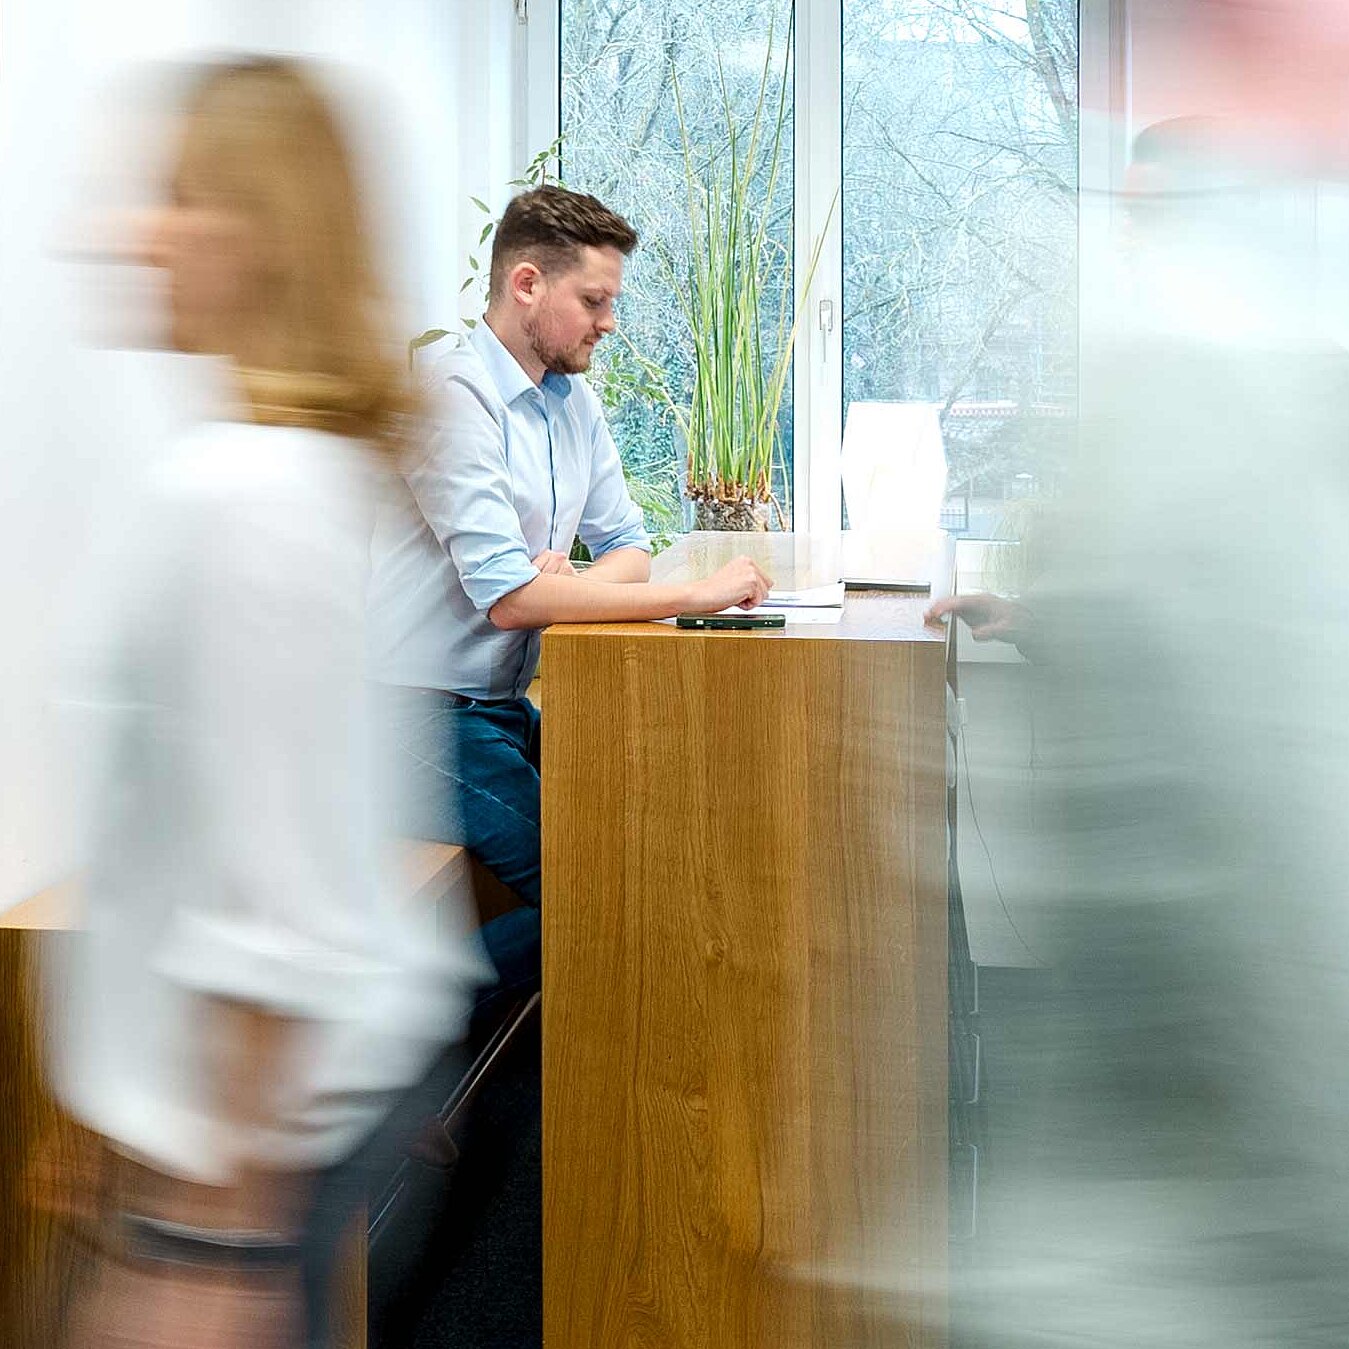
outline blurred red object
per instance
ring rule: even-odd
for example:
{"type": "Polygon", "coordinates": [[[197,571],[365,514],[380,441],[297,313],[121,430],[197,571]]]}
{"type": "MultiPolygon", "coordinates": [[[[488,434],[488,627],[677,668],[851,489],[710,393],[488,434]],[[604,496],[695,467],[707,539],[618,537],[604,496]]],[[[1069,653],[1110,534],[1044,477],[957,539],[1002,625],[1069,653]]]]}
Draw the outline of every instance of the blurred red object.
{"type": "Polygon", "coordinates": [[[1344,0],[1130,0],[1128,7],[1131,54],[1131,119],[1134,132],[1155,121],[1180,116],[1205,116],[1226,119],[1257,149],[1262,149],[1300,176],[1349,173],[1349,4],[1344,0]]]}

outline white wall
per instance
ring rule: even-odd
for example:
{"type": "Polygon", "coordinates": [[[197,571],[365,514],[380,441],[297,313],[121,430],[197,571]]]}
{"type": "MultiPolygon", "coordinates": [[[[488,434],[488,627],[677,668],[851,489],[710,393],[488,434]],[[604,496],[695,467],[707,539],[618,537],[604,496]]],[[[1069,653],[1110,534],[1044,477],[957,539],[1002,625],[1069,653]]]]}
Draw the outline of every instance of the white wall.
{"type": "Polygon", "coordinates": [[[68,789],[56,757],[50,698],[66,587],[86,558],[90,537],[117,512],[118,498],[149,450],[187,411],[166,400],[165,359],[145,352],[98,351],[80,344],[75,297],[89,286],[90,269],[57,260],[53,248],[72,239],[74,212],[89,173],[140,150],[140,131],[116,89],[140,63],[238,49],[307,55],[342,64],[385,102],[380,117],[358,102],[354,130],[379,181],[377,212],[389,240],[409,335],[431,326],[453,326],[469,228],[476,232],[483,220],[467,203],[470,192],[499,205],[512,175],[510,69],[518,34],[511,0],[0,0],[0,634],[0,907],[25,897],[66,872],[70,864],[68,789]]]}

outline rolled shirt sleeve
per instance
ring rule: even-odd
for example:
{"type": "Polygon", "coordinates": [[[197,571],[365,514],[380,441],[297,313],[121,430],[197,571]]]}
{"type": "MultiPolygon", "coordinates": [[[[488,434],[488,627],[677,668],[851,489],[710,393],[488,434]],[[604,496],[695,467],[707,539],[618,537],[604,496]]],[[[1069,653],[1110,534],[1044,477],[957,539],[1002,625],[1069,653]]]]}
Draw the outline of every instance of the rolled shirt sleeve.
{"type": "Polygon", "coordinates": [[[536,383],[484,322],[438,364],[432,393],[434,424],[428,428],[422,462],[406,471],[380,512],[372,550],[372,669],[380,683],[450,690],[475,699],[523,697],[536,670],[539,631],[496,629],[488,616],[493,606],[540,574],[531,561],[546,549],[567,554],[578,534],[596,558],[622,548],[650,549],[640,511],[629,496],[618,454],[597,397],[580,377],[548,372],[536,383]]]}
{"type": "Polygon", "coordinates": [[[406,476],[422,515],[452,560],[466,594],[480,613],[487,613],[501,598],[525,585],[539,575],[522,532],[507,461],[504,430],[479,392],[460,376],[450,376],[440,388],[436,428],[423,461],[406,476]]]}

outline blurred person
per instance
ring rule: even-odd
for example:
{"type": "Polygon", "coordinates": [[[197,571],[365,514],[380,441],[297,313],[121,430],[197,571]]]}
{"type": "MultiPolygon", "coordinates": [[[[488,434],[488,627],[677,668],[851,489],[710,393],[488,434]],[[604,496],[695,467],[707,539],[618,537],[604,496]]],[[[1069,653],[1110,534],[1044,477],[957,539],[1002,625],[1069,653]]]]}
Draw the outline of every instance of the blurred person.
{"type": "Polygon", "coordinates": [[[494,233],[488,309],[468,338],[436,370],[436,428],[423,455],[405,474],[408,491],[379,514],[371,598],[375,677],[389,688],[396,730],[410,780],[408,832],[465,846],[527,906],[488,922],[482,934],[505,988],[537,980],[539,967],[540,841],[539,714],[525,694],[537,671],[541,630],[552,623],[632,621],[762,603],[771,582],[749,558],[736,559],[702,582],[687,584],[650,583],[650,544],[597,396],[583,379],[597,344],[613,330],[625,259],[638,242],[632,226],[591,196],[546,185],[512,199],[494,233]],[[595,559],[582,573],[568,559],[577,534],[595,559]]]}
{"type": "Polygon", "coordinates": [[[1052,792],[1032,941],[1054,973],[1035,1048],[1055,1088],[1042,1107],[1041,1167],[1026,1163],[1004,1179],[1011,1224],[964,1298],[978,1345],[1100,1344],[1163,1349],[1349,1344],[1349,1062],[1342,1048],[1349,1017],[1349,833],[1343,825],[1349,794],[1349,629],[1343,448],[1349,441],[1349,360],[1317,334],[1306,268],[1314,256],[1287,235],[1289,197],[1309,186],[1261,142],[1220,119],[1184,118],[1151,127],[1137,139],[1127,198],[1136,292],[1131,325],[1087,364],[1079,465],[1049,527],[1043,576],[1017,600],[977,595],[940,602],[929,613],[966,618],[976,639],[1014,640],[1034,663],[1038,754],[1052,792]]]}
{"type": "Polygon", "coordinates": [[[381,795],[396,791],[368,707],[364,605],[373,512],[415,414],[345,139],[314,75],[285,59],[257,58],[200,68],[177,111],[172,166],[162,203],[143,221],[143,261],[164,276],[169,345],[217,366],[229,413],[188,432],[160,464],[103,565],[83,655],[92,681],[86,702],[106,755],[94,786],[82,929],[54,985],[56,1090],[97,1142],[90,1205],[100,1256],[72,1315],[70,1349],[250,1349],[325,1343],[335,1237],[362,1193],[353,1160],[392,1147],[420,1121],[419,1092],[455,1066],[441,1047],[457,1037],[481,957],[460,930],[433,941],[388,882],[380,825],[381,795]]]}

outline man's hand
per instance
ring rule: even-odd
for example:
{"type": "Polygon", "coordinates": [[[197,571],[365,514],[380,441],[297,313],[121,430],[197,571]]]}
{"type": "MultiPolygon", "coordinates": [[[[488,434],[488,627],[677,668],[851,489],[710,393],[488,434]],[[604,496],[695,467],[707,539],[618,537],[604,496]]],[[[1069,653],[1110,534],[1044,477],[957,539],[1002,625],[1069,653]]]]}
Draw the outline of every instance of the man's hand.
{"type": "Polygon", "coordinates": [[[1016,643],[1027,635],[1030,625],[1030,612],[1018,602],[987,593],[946,598],[931,605],[925,614],[925,622],[932,623],[952,613],[966,622],[974,639],[979,642],[993,640],[1016,643]]]}
{"type": "Polygon", "coordinates": [[[696,584],[697,608],[711,613],[735,606],[745,609],[754,608],[765,600],[773,582],[750,558],[742,556],[725,565],[710,577],[696,584]]]}
{"type": "Polygon", "coordinates": [[[543,574],[568,575],[575,576],[579,574],[567,556],[554,550],[545,550],[532,559],[532,564],[543,574]]]}

